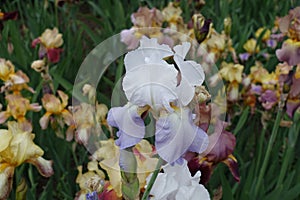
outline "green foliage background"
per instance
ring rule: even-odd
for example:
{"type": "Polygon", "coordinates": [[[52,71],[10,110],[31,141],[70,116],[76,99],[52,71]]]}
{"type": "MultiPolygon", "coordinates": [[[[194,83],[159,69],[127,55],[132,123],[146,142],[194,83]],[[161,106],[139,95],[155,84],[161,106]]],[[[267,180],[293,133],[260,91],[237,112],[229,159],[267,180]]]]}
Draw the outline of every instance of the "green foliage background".
{"type": "MultiPolygon", "coordinates": [[[[37,91],[31,99],[33,103],[41,98],[42,81],[39,74],[30,68],[32,61],[38,59],[37,49],[31,48],[31,41],[38,36],[47,28],[58,27],[63,36],[64,41],[63,52],[61,60],[56,66],[52,67],[50,72],[53,76],[56,89],[62,89],[71,96],[73,83],[78,69],[86,55],[97,45],[107,38],[121,31],[132,26],[130,19],[131,13],[136,12],[140,5],[146,5],[152,7],[162,8],[168,4],[166,0],[143,1],[135,0],[94,0],[80,1],[76,3],[67,3],[62,7],[56,7],[54,1],[33,0],[29,1],[15,0],[11,1],[7,0],[0,4],[2,11],[20,11],[18,20],[4,22],[4,28],[1,33],[0,48],[0,57],[10,60],[15,64],[16,68],[23,70],[31,79],[30,85],[37,91]],[[8,41],[14,45],[14,52],[10,55],[7,50],[8,41]]],[[[212,195],[221,184],[223,189],[223,199],[241,199],[245,200],[256,199],[300,199],[300,178],[299,139],[297,135],[299,127],[293,125],[290,129],[284,128],[279,128],[278,134],[271,151],[271,159],[268,163],[266,172],[263,177],[263,182],[255,196],[256,184],[275,120],[274,114],[265,130],[260,123],[261,113],[250,115],[249,109],[243,108],[241,116],[234,119],[234,123],[230,130],[234,132],[237,138],[237,146],[234,154],[238,159],[241,177],[240,183],[236,183],[231,176],[228,169],[221,164],[215,170],[212,178],[208,186],[212,195]]],[[[28,186],[27,199],[74,199],[75,194],[79,189],[75,182],[77,174],[76,166],[87,163],[89,154],[85,148],[56,137],[51,130],[42,131],[37,121],[41,117],[37,114],[29,113],[36,135],[35,141],[45,152],[45,158],[53,160],[55,173],[50,179],[41,178],[35,167],[26,164],[16,169],[14,180],[14,189],[23,176],[28,186]]],[[[270,0],[207,0],[205,6],[200,12],[207,18],[211,18],[217,31],[223,30],[223,18],[230,16],[232,20],[232,30],[231,35],[235,49],[241,53],[244,42],[252,36],[258,28],[263,26],[269,28],[273,27],[273,23],[276,16],[283,16],[287,14],[290,8],[300,5],[300,1],[270,0]]],[[[123,66],[114,64],[101,80],[98,90],[100,102],[104,103],[109,106],[110,100],[109,92],[118,80],[116,73],[123,74],[123,66]]],[[[180,3],[185,21],[190,19],[194,2],[187,0],[182,0],[180,3]]],[[[15,199],[15,188],[10,195],[10,199],[15,199]]],[[[269,63],[268,69],[275,67],[275,63],[269,63]]],[[[1,94],[1,102],[5,102],[1,94]]]]}

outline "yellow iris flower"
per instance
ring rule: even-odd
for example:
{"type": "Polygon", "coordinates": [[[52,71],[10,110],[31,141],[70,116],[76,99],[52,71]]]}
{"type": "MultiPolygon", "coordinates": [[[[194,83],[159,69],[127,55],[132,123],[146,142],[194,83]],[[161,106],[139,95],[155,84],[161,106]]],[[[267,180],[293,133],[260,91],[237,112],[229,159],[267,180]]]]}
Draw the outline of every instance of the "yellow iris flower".
{"type": "Polygon", "coordinates": [[[14,173],[14,169],[20,165],[25,162],[35,165],[38,169],[41,175],[48,177],[53,174],[52,161],[45,160],[42,156],[44,153],[42,149],[33,142],[35,135],[29,132],[23,131],[20,127],[17,122],[8,122],[8,130],[4,129],[0,129],[0,199],[7,199],[12,187],[12,182],[14,173]]]}

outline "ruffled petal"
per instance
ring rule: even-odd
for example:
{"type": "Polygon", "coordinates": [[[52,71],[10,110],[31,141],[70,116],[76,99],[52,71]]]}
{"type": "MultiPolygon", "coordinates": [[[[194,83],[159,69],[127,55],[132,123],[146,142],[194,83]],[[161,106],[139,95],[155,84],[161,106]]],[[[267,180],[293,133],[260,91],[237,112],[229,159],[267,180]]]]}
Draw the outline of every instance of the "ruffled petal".
{"type": "Polygon", "coordinates": [[[190,43],[186,42],[185,41],[182,45],[178,45],[174,47],[175,52],[174,59],[174,60],[179,68],[181,77],[181,81],[176,89],[178,97],[178,99],[183,106],[185,106],[189,103],[190,103],[194,96],[195,90],[194,86],[200,86],[203,82],[205,78],[205,75],[201,65],[193,61],[184,61],[184,59],[190,48],[190,43]]]}
{"type": "Polygon", "coordinates": [[[188,42],[183,42],[182,45],[177,45],[173,48],[175,52],[175,57],[176,55],[182,58],[183,59],[185,58],[191,46],[192,45],[188,42]]]}
{"type": "Polygon", "coordinates": [[[133,28],[129,29],[122,30],[120,34],[121,38],[121,42],[125,43],[127,45],[127,49],[131,50],[137,48],[139,43],[139,39],[134,35],[134,31],[135,32],[133,28]]]}
{"type": "Polygon", "coordinates": [[[134,145],[140,141],[144,137],[145,133],[145,127],[143,119],[138,115],[137,110],[137,106],[136,106],[128,104],[123,107],[119,107],[111,108],[109,112],[108,111],[107,121],[110,126],[113,126],[118,128],[119,130],[117,134],[119,138],[116,142],[116,144],[120,146],[121,149],[123,149],[134,145]]]}
{"type": "MultiPolygon", "coordinates": [[[[171,197],[173,193],[175,193],[179,186],[175,179],[172,175],[164,173],[160,173],[156,179],[152,188],[150,192],[150,195],[152,195],[154,199],[155,200],[165,200],[169,199],[170,195],[171,197]]],[[[151,176],[148,177],[148,183],[151,177],[151,176]]]]}
{"type": "Polygon", "coordinates": [[[4,129],[0,129],[0,152],[1,152],[7,148],[8,147],[13,136],[12,136],[11,132],[8,132],[10,131],[4,129]]]}
{"type": "Polygon", "coordinates": [[[205,78],[204,70],[203,69],[200,64],[197,63],[193,61],[184,61],[184,59],[186,55],[190,48],[190,43],[186,42],[181,45],[178,45],[174,47],[175,52],[174,59],[174,60],[179,68],[181,73],[181,76],[186,78],[192,86],[200,86],[203,82],[205,78]]]}
{"type": "Polygon", "coordinates": [[[127,99],[131,102],[136,105],[141,106],[149,105],[152,109],[156,110],[166,106],[171,102],[176,101],[177,97],[175,90],[177,83],[177,70],[172,66],[170,69],[167,65],[149,64],[140,67],[139,69],[126,74],[123,80],[123,88],[125,92],[127,99]]]}
{"type": "Polygon", "coordinates": [[[12,163],[13,163],[17,166],[30,159],[39,157],[43,155],[44,151],[38,146],[33,142],[34,136],[35,135],[27,132],[24,132],[18,128],[17,129],[18,124],[14,123],[9,123],[8,126],[9,126],[9,130],[11,130],[13,135],[13,138],[10,143],[10,150],[12,153],[14,157],[12,159],[12,163]],[[14,126],[16,127],[11,127],[14,126]],[[17,132],[14,131],[16,130],[17,132]]]}
{"type": "Polygon", "coordinates": [[[300,63],[300,42],[292,42],[294,41],[287,39],[283,44],[281,49],[277,49],[276,51],[276,55],[278,59],[278,60],[282,61],[286,61],[290,66],[296,65],[300,63]]]}
{"type": "Polygon", "coordinates": [[[155,135],[156,139],[155,144],[158,154],[165,160],[169,163],[173,163],[183,155],[190,148],[193,150],[197,150],[197,153],[202,153],[206,149],[208,141],[208,136],[203,134],[198,127],[193,124],[191,112],[188,108],[180,109],[181,112],[175,112],[168,115],[159,119],[156,124],[156,133],[155,135]],[[196,142],[199,142],[198,147],[196,149],[196,142]]]}
{"type": "MultiPolygon", "coordinates": [[[[165,173],[169,174],[173,174],[175,175],[174,177],[177,182],[183,185],[189,185],[189,184],[191,180],[191,175],[188,168],[187,163],[187,161],[183,159],[183,163],[181,165],[177,164],[176,164],[173,166],[169,164],[163,167],[165,173]],[[180,176],[176,175],[179,174],[180,174],[180,176]]],[[[198,179],[200,179],[200,174],[197,173],[196,176],[197,174],[198,179]]]]}
{"type": "Polygon", "coordinates": [[[173,55],[173,52],[168,45],[162,45],[158,44],[156,37],[151,39],[144,37],[140,40],[140,47],[137,49],[128,53],[127,54],[124,59],[125,67],[127,72],[131,71],[134,69],[144,65],[145,64],[160,64],[164,65],[168,63],[162,59],[173,55]]]}

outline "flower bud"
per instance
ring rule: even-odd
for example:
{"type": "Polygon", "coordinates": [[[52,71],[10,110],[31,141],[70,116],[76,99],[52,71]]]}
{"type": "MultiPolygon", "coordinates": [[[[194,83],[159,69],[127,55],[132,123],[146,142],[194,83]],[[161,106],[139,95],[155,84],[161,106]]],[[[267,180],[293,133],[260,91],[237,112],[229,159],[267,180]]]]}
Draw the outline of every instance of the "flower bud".
{"type": "Polygon", "coordinates": [[[224,19],[224,30],[226,35],[230,35],[232,23],[232,21],[230,17],[228,17],[224,19]]]}
{"type": "Polygon", "coordinates": [[[200,14],[196,14],[192,16],[194,17],[193,18],[194,28],[195,36],[198,42],[200,43],[204,41],[205,39],[209,37],[211,30],[212,25],[212,21],[210,19],[206,19],[200,14]]]}
{"type": "Polygon", "coordinates": [[[6,59],[0,59],[0,79],[4,81],[6,81],[8,79],[9,75],[13,74],[14,72],[14,65],[9,61],[4,60],[6,59]]]}
{"type": "Polygon", "coordinates": [[[83,95],[87,96],[90,102],[95,102],[96,98],[95,93],[96,95],[96,90],[93,86],[89,84],[85,84],[82,89],[83,93],[83,95]]]}
{"type": "Polygon", "coordinates": [[[45,61],[43,60],[38,60],[34,61],[31,65],[31,68],[38,72],[40,72],[44,70],[45,68],[45,61]]]}

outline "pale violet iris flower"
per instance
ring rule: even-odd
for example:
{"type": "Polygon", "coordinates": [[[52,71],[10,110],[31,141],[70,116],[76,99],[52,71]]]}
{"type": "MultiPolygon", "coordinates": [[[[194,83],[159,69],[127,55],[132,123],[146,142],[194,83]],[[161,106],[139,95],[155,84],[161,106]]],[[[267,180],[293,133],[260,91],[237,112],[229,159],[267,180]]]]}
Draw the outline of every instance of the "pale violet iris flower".
{"type": "MultiPolygon", "coordinates": [[[[207,190],[203,185],[199,184],[201,173],[199,170],[192,178],[187,165],[187,161],[184,160],[184,163],[181,165],[176,164],[173,166],[169,164],[163,167],[165,173],[159,173],[150,192],[151,200],[197,200],[201,199],[202,200],[209,200],[210,198],[209,194],[207,190]]],[[[150,181],[151,175],[147,179],[148,183],[150,181]]]]}
{"type": "Polygon", "coordinates": [[[199,86],[203,83],[205,76],[201,65],[193,61],[185,61],[184,59],[190,48],[190,43],[186,42],[171,49],[168,45],[162,45],[158,44],[157,39],[150,39],[143,37],[140,41],[140,47],[133,51],[127,53],[124,60],[126,71],[122,84],[128,102],[125,106],[111,108],[108,114],[108,124],[118,128],[116,144],[122,149],[134,146],[144,138],[145,134],[145,126],[141,115],[146,112],[151,112],[156,121],[155,142],[155,146],[158,153],[161,158],[170,163],[176,162],[183,163],[182,155],[187,151],[201,153],[207,148],[208,142],[207,134],[200,128],[194,125],[192,118],[192,111],[189,106],[195,95],[195,87],[199,86]],[[175,62],[177,67],[173,64],[170,64],[165,60],[172,57],[175,62]]]}

